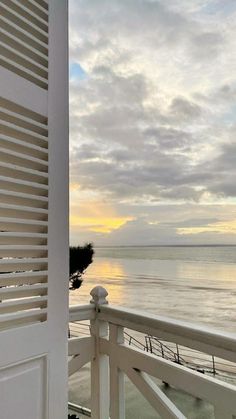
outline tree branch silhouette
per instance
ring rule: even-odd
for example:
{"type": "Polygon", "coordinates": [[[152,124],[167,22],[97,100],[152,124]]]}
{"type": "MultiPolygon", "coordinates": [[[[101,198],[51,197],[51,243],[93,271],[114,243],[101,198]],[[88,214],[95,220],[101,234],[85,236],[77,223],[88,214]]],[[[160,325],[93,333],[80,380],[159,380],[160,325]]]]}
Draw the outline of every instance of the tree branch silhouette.
{"type": "Polygon", "coordinates": [[[70,276],[69,280],[70,284],[70,289],[73,290],[77,289],[81,286],[83,281],[82,276],[87,268],[93,261],[93,257],[94,253],[93,244],[91,243],[87,243],[83,246],[76,246],[70,247],[70,276]]]}

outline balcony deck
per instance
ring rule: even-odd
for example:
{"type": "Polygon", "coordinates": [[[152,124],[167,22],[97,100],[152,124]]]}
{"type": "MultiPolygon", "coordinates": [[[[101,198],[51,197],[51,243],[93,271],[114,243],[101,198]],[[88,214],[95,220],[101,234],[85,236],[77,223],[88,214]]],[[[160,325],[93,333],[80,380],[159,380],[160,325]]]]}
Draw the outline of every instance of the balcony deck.
{"type": "Polygon", "coordinates": [[[73,375],[87,363],[91,363],[91,380],[92,384],[91,399],[92,418],[105,419],[125,419],[125,394],[124,377],[127,376],[155,410],[158,417],[170,419],[187,417],[167,395],[158,383],[162,382],[167,383],[174,389],[185,392],[212,405],[212,417],[219,419],[232,419],[236,413],[236,388],[234,384],[234,379],[236,360],[236,335],[232,334],[219,332],[205,327],[200,327],[193,324],[157,316],[148,315],[139,311],[109,306],[106,300],[107,291],[99,286],[92,291],[92,304],[70,307],[70,322],[90,322],[89,335],[69,338],[69,375],[73,375]],[[208,359],[212,360],[211,370],[204,364],[205,370],[184,363],[181,352],[184,348],[204,355],[204,363],[208,359]],[[162,349],[167,342],[179,350],[174,351],[164,348],[164,357],[162,352],[158,354],[153,351],[154,342],[160,342],[162,349]],[[137,333],[150,338],[153,345],[138,347],[137,333]],[[221,363],[231,379],[229,384],[219,373],[221,363]]]}

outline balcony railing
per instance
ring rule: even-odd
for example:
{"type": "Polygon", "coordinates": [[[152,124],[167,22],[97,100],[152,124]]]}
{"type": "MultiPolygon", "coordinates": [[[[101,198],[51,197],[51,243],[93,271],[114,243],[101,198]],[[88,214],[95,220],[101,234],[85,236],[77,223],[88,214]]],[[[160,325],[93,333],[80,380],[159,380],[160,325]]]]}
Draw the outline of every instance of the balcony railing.
{"type": "Polygon", "coordinates": [[[235,375],[236,359],[236,335],[213,330],[209,328],[196,326],[192,324],[163,317],[155,316],[137,311],[119,307],[109,306],[106,299],[107,293],[103,287],[96,287],[91,291],[92,299],[91,304],[80,306],[70,307],[70,322],[80,322],[89,321],[89,336],[73,337],[69,338],[69,375],[73,374],[82,368],[86,363],[91,363],[91,415],[93,419],[125,419],[125,395],[124,376],[126,375],[142,394],[161,417],[167,419],[186,418],[176,405],[171,401],[154,380],[157,379],[175,388],[186,392],[197,398],[208,402],[214,406],[214,414],[216,419],[231,419],[236,417],[236,386],[217,378],[216,360],[225,368],[231,377],[235,375]],[[181,348],[196,353],[204,354],[202,363],[206,366],[207,356],[214,360],[214,369],[207,372],[197,368],[193,368],[194,359],[185,364],[180,353],[181,348]],[[131,335],[131,331],[150,337],[153,343],[162,343],[159,347],[169,352],[169,357],[161,356],[154,352],[146,345],[131,344],[133,339],[141,342],[131,335]],[[172,343],[178,350],[173,356],[173,351],[165,342],[172,343]],[[127,339],[127,333],[132,339],[127,339]]]}

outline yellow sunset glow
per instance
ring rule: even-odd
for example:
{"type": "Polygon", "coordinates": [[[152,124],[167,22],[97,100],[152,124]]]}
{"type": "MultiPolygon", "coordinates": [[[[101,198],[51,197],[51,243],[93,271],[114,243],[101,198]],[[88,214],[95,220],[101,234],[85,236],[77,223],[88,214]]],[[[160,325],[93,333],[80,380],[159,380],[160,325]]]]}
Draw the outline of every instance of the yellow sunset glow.
{"type": "Polygon", "coordinates": [[[70,190],[70,192],[75,192],[79,190],[81,186],[80,185],[79,183],[75,182],[70,182],[69,188],[70,190]]]}
{"type": "Polygon", "coordinates": [[[119,228],[128,222],[132,220],[132,217],[104,217],[100,216],[96,217],[86,217],[74,215],[72,215],[70,219],[70,222],[71,226],[85,227],[88,231],[106,233],[110,233],[110,232],[119,228]]]}
{"type": "Polygon", "coordinates": [[[133,217],[128,215],[127,216],[118,214],[117,210],[115,209],[113,205],[104,203],[97,199],[93,199],[86,202],[82,202],[80,201],[78,205],[71,205],[70,223],[71,227],[80,228],[89,232],[103,233],[108,234],[114,230],[118,229],[124,225],[129,221],[133,220],[133,217]]]}

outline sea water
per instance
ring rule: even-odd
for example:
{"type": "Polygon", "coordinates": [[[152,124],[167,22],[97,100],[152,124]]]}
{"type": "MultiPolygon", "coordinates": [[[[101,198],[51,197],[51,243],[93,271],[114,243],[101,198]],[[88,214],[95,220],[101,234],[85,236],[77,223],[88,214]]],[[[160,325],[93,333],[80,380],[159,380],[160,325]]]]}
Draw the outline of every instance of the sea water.
{"type": "MultiPolygon", "coordinates": [[[[107,290],[109,303],[142,310],[155,314],[185,320],[231,332],[235,332],[236,272],[236,247],[232,246],[153,246],[149,247],[121,247],[95,248],[94,263],[87,269],[82,287],[78,290],[70,293],[70,304],[77,304],[88,303],[90,290],[96,285],[103,285],[107,290]]],[[[190,419],[198,418],[207,419],[213,417],[213,411],[212,406],[176,390],[163,388],[166,393],[190,419]]],[[[127,381],[126,419],[137,418],[135,419],[156,418],[156,414],[148,404],[131,384],[127,381]]],[[[76,374],[71,380],[70,399],[85,405],[89,406],[89,383],[87,367],[80,374],[76,374]]]]}

